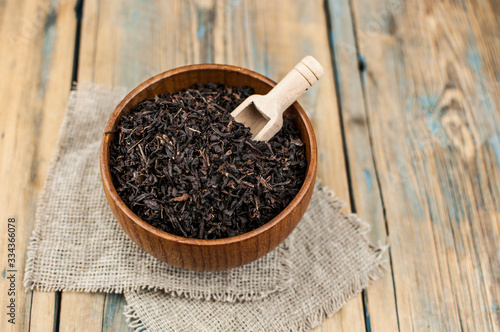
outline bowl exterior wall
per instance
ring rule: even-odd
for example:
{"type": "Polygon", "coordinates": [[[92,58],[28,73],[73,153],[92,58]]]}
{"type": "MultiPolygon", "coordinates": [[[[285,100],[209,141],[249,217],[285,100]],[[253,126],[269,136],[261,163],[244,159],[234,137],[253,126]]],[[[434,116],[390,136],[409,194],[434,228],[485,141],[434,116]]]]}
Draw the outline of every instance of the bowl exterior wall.
{"type": "MultiPolygon", "coordinates": [[[[234,268],[251,262],[267,254],[287,238],[297,225],[304,214],[309,203],[314,188],[317,164],[317,153],[315,137],[310,123],[305,113],[298,103],[294,103],[288,110],[286,114],[294,120],[306,145],[308,168],[305,181],[297,196],[282,212],[271,221],[255,230],[232,238],[212,240],[187,239],[161,231],[143,221],[128,208],[119,197],[113,185],[109,165],[109,147],[113,138],[113,134],[103,134],[100,157],[101,175],[107,200],[117,220],[128,236],[140,247],[153,256],[169,264],[183,268],[197,270],[220,270],[234,268]]],[[[161,93],[179,91],[198,83],[204,84],[211,82],[235,86],[248,85],[254,88],[256,93],[265,94],[276,84],[262,75],[241,68],[221,65],[193,65],[179,68],[160,74],[143,83],[126,96],[113,112],[104,131],[109,133],[115,129],[120,117],[142,101],[161,93]]]]}
{"type": "Polygon", "coordinates": [[[289,236],[298,224],[305,212],[310,200],[314,186],[311,186],[301,203],[294,209],[279,223],[267,231],[258,236],[252,237],[241,241],[217,245],[206,246],[201,243],[197,245],[196,243],[169,240],[150,232],[146,232],[139,226],[125,213],[113,203],[113,199],[106,192],[106,197],[114,215],[125,232],[138,246],[153,256],[171,265],[186,269],[207,271],[231,269],[250,263],[262,257],[274,249],[289,236]]]}

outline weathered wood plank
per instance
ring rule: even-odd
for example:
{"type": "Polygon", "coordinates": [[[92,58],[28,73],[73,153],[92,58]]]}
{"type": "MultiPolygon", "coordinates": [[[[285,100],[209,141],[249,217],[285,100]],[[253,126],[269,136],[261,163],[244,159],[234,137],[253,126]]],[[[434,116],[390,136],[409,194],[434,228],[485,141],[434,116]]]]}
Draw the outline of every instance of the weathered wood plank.
{"type": "Polygon", "coordinates": [[[55,331],[58,322],[56,318],[60,299],[54,292],[43,292],[35,291],[32,295],[32,300],[31,307],[29,331],[32,332],[36,332],[55,331]]]}
{"type": "Polygon", "coordinates": [[[389,231],[400,330],[471,331],[498,331],[500,327],[498,307],[500,296],[500,263],[499,200],[498,189],[500,184],[499,117],[500,93],[498,75],[500,49],[494,12],[489,2],[464,1],[448,2],[415,2],[405,6],[401,1],[353,0],[359,50],[366,59],[367,69],[364,74],[367,116],[389,231]]]}
{"type": "MultiPolygon", "coordinates": [[[[51,5],[50,1],[5,1],[1,3],[2,17],[0,28],[0,69],[4,78],[0,82],[0,97],[3,101],[0,124],[1,178],[0,212],[2,223],[6,227],[7,217],[16,217],[16,325],[8,324],[6,315],[1,315],[0,322],[3,331],[18,330],[26,331],[35,324],[50,327],[54,324],[55,293],[26,293],[23,284],[26,247],[33,225],[34,215],[37,203],[47,172],[49,162],[55,151],[55,144],[70,89],[74,39],[74,15],[72,11],[73,1],[66,1],[58,8],[51,5]]],[[[1,233],[0,253],[3,257],[7,257],[6,231],[1,233]]],[[[7,306],[7,283],[1,282],[1,307],[7,306]]],[[[3,276],[9,268],[6,260],[2,260],[3,276]]]]}
{"type": "Polygon", "coordinates": [[[93,293],[67,292],[62,292],[61,299],[59,331],[64,332],[71,332],[102,331],[103,314],[103,310],[105,298],[104,294],[98,294],[101,296],[97,296],[93,293]]]}
{"type": "MultiPolygon", "coordinates": [[[[331,27],[331,41],[333,50],[337,88],[340,96],[342,118],[344,129],[344,137],[346,144],[351,188],[356,212],[360,216],[371,225],[370,240],[373,244],[384,244],[387,239],[387,233],[383,211],[383,205],[380,195],[376,171],[374,166],[369,131],[367,124],[362,83],[359,68],[362,59],[358,59],[356,40],[349,1],[344,0],[340,1],[329,1],[327,7],[329,11],[331,27]]],[[[366,322],[372,332],[398,331],[398,326],[391,265],[387,264],[387,270],[384,276],[366,290],[365,304],[366,308],[366,322]]],[[[389,260],[388,254],[385,259],[389,260]]]]}
{"type": "Polygon", "coordinates": [[[131,331],[124,317],[124,311],[126,304],[124,296],[120,294],[106,294],[106,299],[105,299],[103,319],[102,330],[104,332],[114,332],[131,331]]]}
{"type": "MultiPolygon", "coordinates": [[[[74,9],[77,0],[72,1],[61,1],[55,9],[58,13],[57,18],[54,23],[54,32],[59,40],[53,50],[50,70],[46,90],[46,97],[43,105],[44,113],[45,128],[37,138],[40,151],[39,169],[36,179],[36,189],[42,189],[47,174],[49,163],[55,151],[59,129],[61,125],[71,84],[74,52],[76,21],[74,9]]],[[[51,331],[55,329],[57,312],[59,305],[60,297],[53,292],[42,292],[34,291],[32,297],[31,318],[30,331],[51,331]]]]}
{"type": "MultiPolygon", "coordinates": [[[[61,303],[59,327],[60,331],[101,331],[103,326],[103,317],[105,310],[106,293],[98,293],[62,292],[61,297],[61,303]]],[[[77,78],[78,81],[93,81],[95,73],[95,65],[97,49],[98,46],[96,42],[98,33],[107,38],[111,46],[115,38],[114,36],[105,36],[106,30],[99,30],[99,26],[106,20],[101,18],[101,15],[109,15],[109,13],[102,12],[100,6],[100,1],[93,1],[89,0],[84,2],[83,7],[78,65],[77,78]]],[[[112,64],[107,66],[109,69],[108,74],[113,75],[112,70],[112,64]]]]}

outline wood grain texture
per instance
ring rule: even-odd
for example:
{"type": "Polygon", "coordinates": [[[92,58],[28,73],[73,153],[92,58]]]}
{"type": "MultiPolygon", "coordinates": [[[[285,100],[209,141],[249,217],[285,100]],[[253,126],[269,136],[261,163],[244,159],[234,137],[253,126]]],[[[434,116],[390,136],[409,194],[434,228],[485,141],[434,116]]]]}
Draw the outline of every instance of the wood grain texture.
{"type": "MultiPolygon", "coordinates": [[[[52,6],[50,1],[3,1],[1,5],[0,38],[0,68],[3,78],[0,82],[0,96],[3,102],[0,124],[1,178],[0,212],[2,225],[6,226],[7,217],[16,217],[16,325],[8,324],[6,314],[0,315],[0,324],[2,331],[28,331],[31,327],[36,331],[35,325],[49,328],[54,326],[55,300],[55,293],[26,293],[23,284],[26,247],[32,229],[37,202],[46,177],[50,160],[54,154],[57,136],[65,109],[65,104],[70,91],[73,57],[75,21],[73,11],[74,1],[67,1],[58,7],[52,6]]],[[[5,307],[7,303],[7,284],[3,278],[0,287],[1,306],[5,307]]],[[[0,252],[3,257],[7,257],[6,232],[0,234],[0,252]]],[[[2,275],[5,277],[7,260],[2,259],[2,275]]]]}
{"type": "MultiPolygon", "coordinates": [[[[329,1],[327,7],[331,25],[332,54],[336,65],[335,72],[340,102],[347,154],[347,162],[349,169],[350,182],[355,211],[359,216],[370,224],[371,228],[369,236],[371,244],[385,244],[388,236],[383,213],[384,208],[380,194],[376,170],[374,165],[366,111],[364,100],[362,76],[364,74],[362,69],[363,59],[358,59],[357,46],[349,1],[343,0],[341,1],[329,1]]],[[[365,315],[366,323],[372,332],[398,331],[398,324],[391,265],[387,254],[386,272],[382,278],[366,289],[365,304],[366,310],[365,315]]]]}
{"type": "Polygon", "coordinates": [[[46,292],[34,291],[32,297],[29,331],[36,332],[55,331],[58,325],[57,317],[60,298],[53,292],[46,292]]]}
{"type": "Polygon", "coordinates": [[[406,6],[400,1],[353,0],[358,47],[362,56],[366,58],[366,71],[362,73],[366,98],[367,117],[386,215],[390,242],[400,330],[465,331],[498,331],[500,327],[498,307],[500,294],[499,221],[500,156],[498,147],[500,90],[498,85],[499,51],[498,26],[490,3],[473,1],[439,2],[423,1],[406,6]]]}
{"type": "Polygon", "coordinates": [[[64,332],[75,332],[98,331],[102,331],[103,312],[105,297],[101,294],[103,296],[96,297],[94,293],[67,292],[63,292],[61,298],[59,331],[64,332]]]}
{"type": "Polygon", "coordinates": [[[126,332],[130,331],[127,322],[123,319],[126,302],[124,297],[122,294],[110,293],[111,294],[106,294],[103,317],[102,332],[126,332]]]}

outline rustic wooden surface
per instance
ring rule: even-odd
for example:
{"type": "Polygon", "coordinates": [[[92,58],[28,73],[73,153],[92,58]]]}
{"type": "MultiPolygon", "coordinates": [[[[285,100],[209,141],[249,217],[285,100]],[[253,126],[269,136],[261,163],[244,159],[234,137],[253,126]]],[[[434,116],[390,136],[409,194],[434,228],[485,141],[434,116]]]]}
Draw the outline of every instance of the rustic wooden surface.
{"type": "MultiPolygon", "coordinates": [[[[319,143],[319,176],[355,211],[372,225],[371,241],[390,244],[386,276],[353,299],[341,310],[314,331],[500,331],[500,70],[500,4],[494,0],[419,1],[385,0],[332,0],[272,1],[216,0],[194,1],[4,0],[0,2],[0,99],[3,105],[0,114],[0,218],[6,230],[7,218],[16,217],[16,325],[9,324],[3,309],[0,319],[1,331],[129,331],[123,315],[124,297],[114,294],[25,292],[22,283],[27,242],[31,232],[36,206],[55,147],[72,80],[133,87],[157,73],[182,65],[209,62],[245,66],[278,81],[303,55],[312,54],[326,67],[323,79],[300,102],[310,112],[319,143]]],[[[0,232],[0,254],[2,258],[1,308],[7,306],[7,231],[0,232]]]]}

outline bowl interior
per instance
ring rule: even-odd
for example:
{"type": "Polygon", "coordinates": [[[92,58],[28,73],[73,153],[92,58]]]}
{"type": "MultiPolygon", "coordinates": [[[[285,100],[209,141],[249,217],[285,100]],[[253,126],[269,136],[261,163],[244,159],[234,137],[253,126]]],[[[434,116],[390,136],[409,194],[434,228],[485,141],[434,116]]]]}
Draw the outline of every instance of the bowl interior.
{"type": "Polygon", "coordinates": [[[273,226],[289,213],[294,203],[301,200],[310,185],[308,181],[315,174],[316,162],[316,145],[314,133],[311,124],[304,111],[296,101],[284,114],[293,120],[299,131],[306,148],[306,157],[308,165],[304,183],[296,196],[288,206],[277,216],[262,226],[247,233],[228,238],[211,240],[185,238],[162,231],[145,222],[131,211],[119,197],[113,185],[109,164],[110,154],[110,145],[114,137],[114,131],[121,116],[146,99],[153,98],[158,94],[176,92],[190,87],[197,83],[205,84],[210,82],[232,86],[240,86],[247,85],[253,88],[256,94],[267,94],[276,83],[266,77],[252,71],[237,67],[222,65],[205,65],[192,65],[171,70],[158,75],[144,82],[126,96],[114,110],[106,126],[101,147],[101,171],[104,185],[115,204],[134,222],[145,230],[163,238],[185,243],[191,243],[197,245],[215,245],[235,242],[258,235],[273,226]]]}

